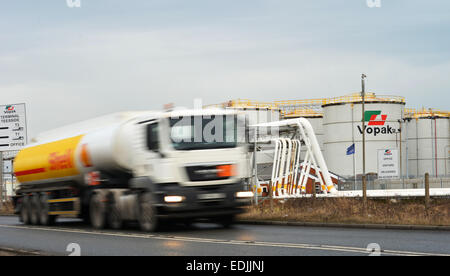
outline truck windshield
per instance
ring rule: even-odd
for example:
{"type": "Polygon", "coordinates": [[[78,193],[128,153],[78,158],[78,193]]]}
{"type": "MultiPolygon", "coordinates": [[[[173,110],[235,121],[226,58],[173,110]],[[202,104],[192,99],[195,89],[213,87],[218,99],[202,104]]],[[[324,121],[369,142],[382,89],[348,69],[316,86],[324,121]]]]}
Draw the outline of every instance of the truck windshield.
{"type": "Polygon", "coordinates": [[[237,117],[234,115],[213,115],[209,116],[189,116],[174,118],[170,118],[171,134],[171,139],[173,146],[176,150],[194,150],[209,149],[232,148],[237,146],[237,117]]]}

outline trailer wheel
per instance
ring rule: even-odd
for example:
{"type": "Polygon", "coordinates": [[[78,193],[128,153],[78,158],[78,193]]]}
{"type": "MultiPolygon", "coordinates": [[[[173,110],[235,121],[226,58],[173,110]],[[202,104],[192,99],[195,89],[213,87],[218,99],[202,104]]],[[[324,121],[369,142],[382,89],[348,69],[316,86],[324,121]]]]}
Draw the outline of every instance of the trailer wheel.
{"type": "Polygon", "coordinates": [[[154,199],[153,201],[153,197],[151,193],[144,193],[139,197],[138,210],[138,219],[141,230],[148,232],[152,232],[156,230],[158,226],[158,222],[156,209],[153,205],[154,199]]]}
{"type": "Polygon", "coordinates": [[[30,205],[29,203],[30,209],[30,220],[32,225],[39,225],[40,223],[40,203],[39,196],[38,194],[34,194],[31,196],[30,205]]]}
{"type": "Polygon", "coordinates": [[[30,200],[28,195],[26,195],[22,197],[21,210],[20,214],[21,218],[21,221],[25,224],[30,224],[30,200]]]}
{"type": "Polygon", "coordinates": [[[49,209],[49,205],[48,200],[49,198],[47,194],[46,193],[42,193],[44,194],[41,194],[39,202],[40,204],[40,208],[39,212],[40,212],[39,216],[40,218],[40,222],[42,225],[46,225],[46,226],[54,224],[55,220],[56,220],[56,216],[53,216],[48,214],[50,210],[49,209]]]}
{"type": "Polygon", "coordinates": [[[93,195],[92,196],[90,202],[89,210],[91,225],[96,229],[101,229],[105,228],[106,222],[106,205],[104,201],[102,196],[98,193],[97,193],[93,195]]]}

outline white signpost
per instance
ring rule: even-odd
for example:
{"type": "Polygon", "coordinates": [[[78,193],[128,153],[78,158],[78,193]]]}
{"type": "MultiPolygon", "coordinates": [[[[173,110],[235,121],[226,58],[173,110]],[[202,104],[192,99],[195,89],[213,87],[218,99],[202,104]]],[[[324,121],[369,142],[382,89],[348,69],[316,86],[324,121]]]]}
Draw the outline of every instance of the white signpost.
{"type": "Polygon", "coordinates": [[[0,105],[0,152],[9,151],[14,151],[22,149],[26,145],[27,141],[26,118],[26,111],[25,104],[13,104],[11,105],[0,105]]]}
{"type": "Polygon", "coordinates": [[[12,159],[17,151],[21,150],[27,143],[26,111],[25,104],[13,104],[9,105],[0,105],[0,208],[6,196],[11,196],[13,192],[15,179],[12,174],[12,159]]]}
{"type": "Polygon", "coordinates": [[[381,179],[392,179],[399,178],[400,173],[399,172],[399,158],[398,149],[380,149],[382,150],[378,150],[378,178],[381,179]]]}

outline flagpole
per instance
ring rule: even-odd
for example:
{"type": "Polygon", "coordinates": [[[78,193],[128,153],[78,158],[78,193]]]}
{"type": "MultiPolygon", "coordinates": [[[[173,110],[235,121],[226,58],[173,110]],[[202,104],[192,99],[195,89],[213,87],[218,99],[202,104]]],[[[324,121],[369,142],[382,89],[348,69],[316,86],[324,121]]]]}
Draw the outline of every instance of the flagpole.
{"type": "Polygon", "coordinates": [[[352,157],[353,159],[353,164],[354,182],[354,190],[356,190],[356,161],[355,157],[356,153],[356,147],[354,135],[354,106],[355,105],[351,104],[352,110],[352,142],[354,146],[354,153],[352,157]]]}

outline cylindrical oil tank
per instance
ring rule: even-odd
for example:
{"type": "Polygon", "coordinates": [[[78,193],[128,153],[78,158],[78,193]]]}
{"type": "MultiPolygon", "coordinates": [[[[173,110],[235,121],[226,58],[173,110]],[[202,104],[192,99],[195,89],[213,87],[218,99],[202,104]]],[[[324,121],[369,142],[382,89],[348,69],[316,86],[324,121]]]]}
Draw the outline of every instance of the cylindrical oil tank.
{"type": "Polygon", "coordinates": [[[408,141],[408,163],[409,175],[412,177],[420,177],[427,173],[431,176],[438,177],[446,176],[450,175],[450,163],[449,159],[450,143],[450,123],[449,116],[434,114],[430,112],[420,112],[413,116],[407,117],[408,141]]]}
{"type": "Polygon", "coordinates": [[[227,109],[232,109],[240,111],[245,114],[247,115],[249,125],[252,125],[264,123],[276,121],[280,121],[280,113],[279,109],[269,108],[261,108],[243,107],[245,108],[237,107],[227,107],[227,109]]]}
{"type": "Polygon", "coordinates": [[[277,108],[275,104],[255,101],[238,99],[239,100],[231,100],[222,104],[208,105],[203,108],[216,108],[231,109],[239,111],[246,116],[248,120],[248,124],[251,125],[276,121],[279,121],[281,117],[281,112],[279,108],[277,108]]]}
{"type": "MultiPolygon", "coordinates": [[[[272,104],[246,100],[232,100],[223,104],[206,106],[204,108],[218,108],[230,109],[238,111],[238,114],[245,116],[248,126],[277,121],[281,120],[281,111],[272,104]]],[[[262,150],[264,151],[257,155],[257,164],[268,163],[273,162],[273,150],[262,150]]],[[[258,128],[258,135],[259,139],[274,135],[278,135],[278,129],[276,129],[261,127],[263,128],[258,128]]],[[[248,143],[254,143],[254,128],[249,128],[248,139],[248,143]]],[[[250,156],[249,160],[253,160],[253,156],[250,156]]]]}
{"type": "Polygon", "coordinates": [[[397,172],[398,177],[403,177],[406,171],[405,165],[406,157],[405,151],[406,147],[406,136],[401,130],[405,102],[403,98],[399,97],[385,96],[378,96],[371,93],[365,100],[365,112],[363,116],[362,111],[362,99],[360,96],[344,97],[328,100],[322,107],[324,112],[323,119],[324,139],[323,143],[324,149],[324,154],[329,170],[341,176],[350,178],[355,177],[360,177],[363,172],[363,129],[362,125],[363,117],[366,128],[365,135],[365,170],[366,174],[378,174],[378,151],[397,149],[399,154],[397,172]],[[351,148],[354,143],[354,152],[351,148]]]}
{"type": "MultiPolygon", "coordinates": [[[[227,107],[227,109],[234,109],[239,111],[245,115],[248,121],[248,126],[259,124],[272,122],[280,120],[280,110],[273,108],[247,107],[227,107]]],[[[265,150],[257,155],[257,164],[268,163],[273,162],[273,150],[265,150]]],[[[265,136],[278,135],[278,133],[274,133],[278,129],[274,129],[262,127],[263,128],[258,128],[258,137],[261,138],[265,136]]],[[[250,129],[249,136],[249,142],[252,143],[254,142],[254,129],[250,129]]]]}

